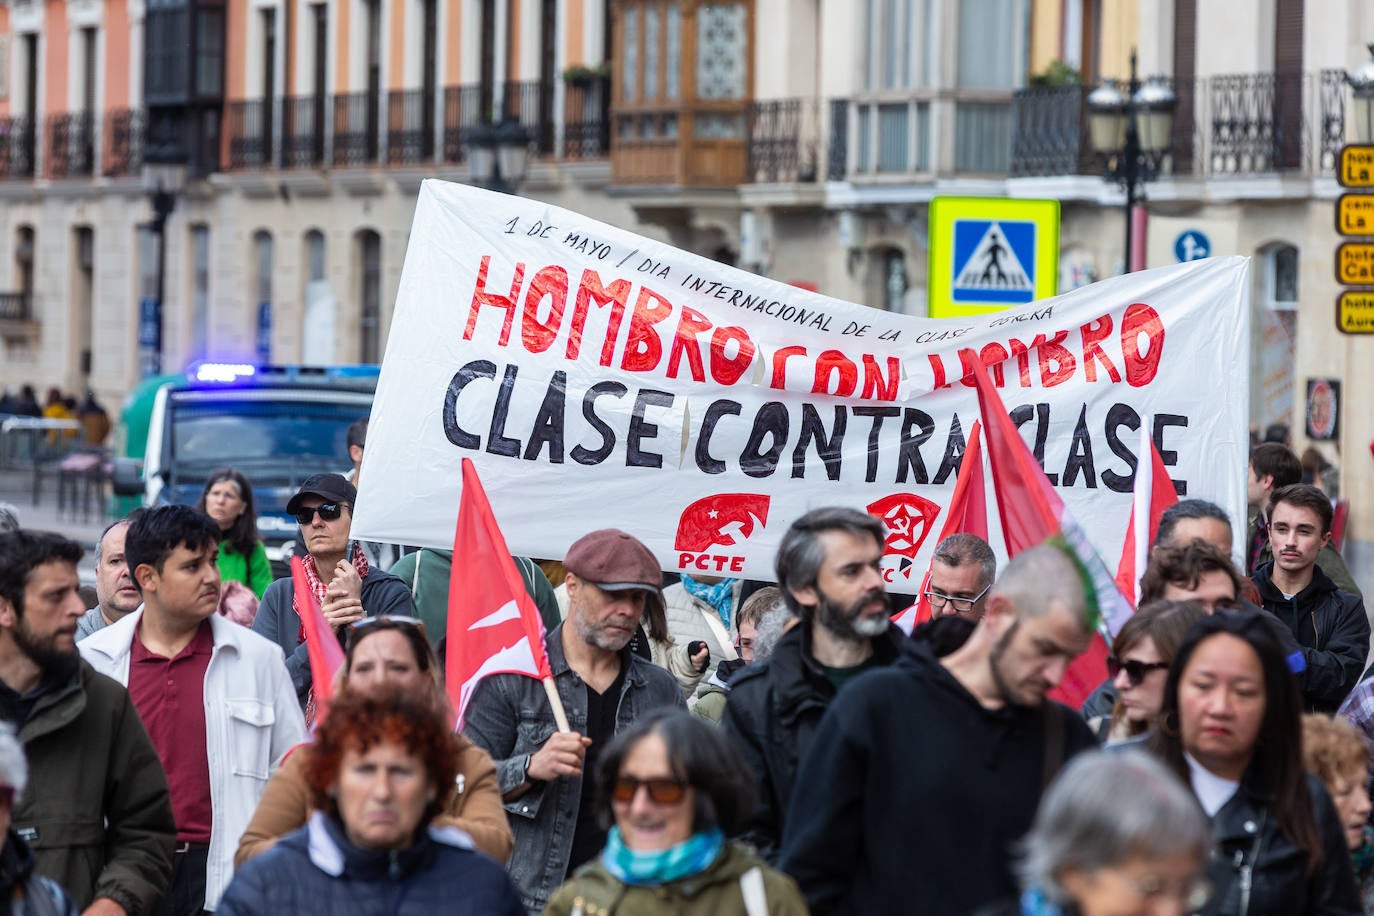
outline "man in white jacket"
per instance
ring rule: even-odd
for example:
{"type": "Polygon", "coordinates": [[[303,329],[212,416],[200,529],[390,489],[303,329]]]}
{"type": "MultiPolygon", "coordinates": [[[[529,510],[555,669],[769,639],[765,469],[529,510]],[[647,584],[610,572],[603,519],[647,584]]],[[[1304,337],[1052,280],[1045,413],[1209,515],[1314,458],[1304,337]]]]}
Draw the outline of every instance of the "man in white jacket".
{"type": "Polygon", "coordinates": [[[216,614],[220,582],[217,561],[218,539],[214,522],[184,505],[153,508],[132,521],[126,536],[125,556],[143,597],[144,607],[82,641],[78,650],[95,669],[126,685],[166,771],[178,829],[172,883],[154,916],[183,916],[214,910],[232,875],[232,856],[277,760],[306,737],[303,718],[279,646],[216,614]]]}

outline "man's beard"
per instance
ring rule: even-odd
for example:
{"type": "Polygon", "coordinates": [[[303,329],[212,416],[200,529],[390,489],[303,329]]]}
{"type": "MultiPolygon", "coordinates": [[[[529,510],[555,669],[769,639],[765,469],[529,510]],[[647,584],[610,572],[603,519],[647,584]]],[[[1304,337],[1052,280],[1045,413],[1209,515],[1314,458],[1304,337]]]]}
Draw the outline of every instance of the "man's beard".
{"type": "Polygon", "coordinates": [[[816,621],[838,638],[852,642],[861,642],[881,636],[887,632],[890,622],[885,612],[874,618],[860,617],[861,609],[876,599],[882,600],[886,606],[886,596],[882,589],[873,589],[863,595],[853,604],[845,609],[833,601],[817,586],[818,602],[816,621]]]}
{"type": "Polygon", "coordinates": [[[1032,697],[1020,694],[1007,683],[1001,669],[1001,662],[1019,627],[1020,621],[1018,618],[997,641],[992,648],[989,658],[991,676],[998,691],[1004,702],[1009,705],[1026,707],[1039,706],[1044,702],[1044,693],[1032,697]]]}
{"type": "Polygon", "coordinates": [[[45,638],[35,636],[27,627],[25,622],[21,616],[11,632],[16,645],[43,671],[44,678],[50,680],[64,680],[72,675],[79,666],[79,654],[74,647],[68,651],[59,650],[56,646],[57,635],[53,634],[45,638]]]}

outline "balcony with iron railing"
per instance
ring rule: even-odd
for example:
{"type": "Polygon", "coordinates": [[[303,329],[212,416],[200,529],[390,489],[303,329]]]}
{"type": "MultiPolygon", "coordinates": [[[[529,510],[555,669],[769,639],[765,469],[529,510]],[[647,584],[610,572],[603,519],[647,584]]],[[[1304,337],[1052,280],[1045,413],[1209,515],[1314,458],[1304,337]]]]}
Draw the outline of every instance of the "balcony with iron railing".
{"type": "MultiPolygon", "coordinates": [[[[1258,73],[1221,75],[1193,80],[1162,80],[1172,88],[1177,98],[1170,149],[1161,166],[1161,174],[1180,177],[1213,178],[1278,174],[1333,175],[1340,147],[1345,141],[1345,121],[1348,104],[1345,72],[1336,68],[1303,74],[1258,73]]],[[[1089,141],[1085,87],[1031,87],[1015,93],[1012,109],[1013,130],[1011,168],[1012,177],[1099,175],[1103,170],[1102,158],[1092,151],[1089,141]]]]}
{"type": "Polygon", "coordinates": [[[96,148],[96,120],[93,111],[49,115],[46,121],[47,152],[44,165],[48,177],[55,179],[90,177],[94,173],[96,148]]]}
{"type": "Polygon", "coordinates": [[[101,164],[101,173],[108,177],[123,177],[139,175],[143,162],[143,150],[147,120],[144,110],[124,108],[106,111],[102,119],[102,134],[103,140],[101,164]]]}
{"type": "Polygon", "coordinates": [[[26,322],[32,320],[32,294],[24,291],[15,291],[13,292],[0,292],[0,322],[26,322]]]}
{"type": "Polygon", "coordinates": [[[34,177],[37,141],[37,130],[35,121],[29,117],[20,115],[0,119],[0,179],[30,178],[34,177]]]}

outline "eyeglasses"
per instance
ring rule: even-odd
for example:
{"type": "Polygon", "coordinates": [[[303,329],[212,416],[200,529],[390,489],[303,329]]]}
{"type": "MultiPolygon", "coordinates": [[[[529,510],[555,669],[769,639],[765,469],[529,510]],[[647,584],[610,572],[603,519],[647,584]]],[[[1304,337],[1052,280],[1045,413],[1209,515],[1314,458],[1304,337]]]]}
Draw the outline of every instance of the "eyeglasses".
{"type": "Polygon", "coordinates": [[[1152,900],[1167,898],[1185,904],[1190,912],[1204,907],[1212,896],[1211,884],[1204,878],[1181,882],[1170,882],[1156,876],[1150,875],[1130,881],[1133,890],[1141,899],[1152,900]]]}
{"type": "Polygon", "coordinates": [[[369,628],[383,623],[396,624],[415,628],[423,635],[425,631],[425,625],[423,620],[414,617],[401,615],[377,615],[360,619],[350,624],[350,630],[356,632],[364,631],[369,628]]]}
{"type": "Polygon", "coordinates": [[[621,803],[633,802],[641,786],[647,790],[650,800],[658,805],[670,805],[680,803],[686,794],[687,784],[674,778],[660,778],[641,780],[632,776],[620,775],[613,785],[611,794],[614,801],[621,803]]]}
{"type": "Polygon", "coordinates": [[[972,598],[950,596],[930,589],[924,592],[924,596],[933,609],[942,609],[947,605],[951,606],[956,613],[970,613],[976,605],[990,589],[991,583],[972,598]]]}
{"type": "Polygon", "coordinates": [[[1107,660],[1107,666],[1110,677],[1115,678],[1124,671],[1131,686],[1139,686],[1151,671],[1166,669],[1170,666],[1168,662],[1146,663],[1135,659],[1123,661],[1113,656],[1109,656],[1107,660]]]}
{"type": "Polygon", "coordinates": [[[295,518],[299,525],[304,526],[312,524],[316,512],[323,521],[333,521],[340,518],[346,503],[326,503],[315,507],[304,507],[295,512],[295,518]]]}

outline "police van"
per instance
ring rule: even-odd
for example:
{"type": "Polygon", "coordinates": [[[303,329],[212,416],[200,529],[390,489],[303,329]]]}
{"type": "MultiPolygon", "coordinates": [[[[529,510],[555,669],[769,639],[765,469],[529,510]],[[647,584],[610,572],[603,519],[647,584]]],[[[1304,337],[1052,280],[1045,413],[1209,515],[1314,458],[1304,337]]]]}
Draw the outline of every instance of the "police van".
{"type": "MultiPolygon", "coordinates": [[[[347,474],[352,469],[345,440],[348,426],[370,412],[380,367],[373,365],[319,367],[202,363],[190,367],[185,376],[154,386],[146,420],[147,437],[141,464],[136,457],[115,460],[114,488],[117,495],[140,496],[143,505],[196,504],[212,471],[229,466],[243,473],[252,484],[258,527],[276,576],[286,575],[298,525],[285,511],[286,502],[309,475],[329,471],[347,474]]],[[[141,424],[129,419],[132,407],[126,404],[125,421],[131,435],[141,424]]],[[[127,443],[130,454],[137,454],[136,443],[127,443]]]]}

